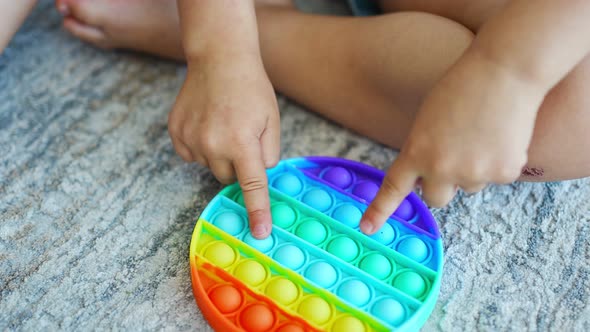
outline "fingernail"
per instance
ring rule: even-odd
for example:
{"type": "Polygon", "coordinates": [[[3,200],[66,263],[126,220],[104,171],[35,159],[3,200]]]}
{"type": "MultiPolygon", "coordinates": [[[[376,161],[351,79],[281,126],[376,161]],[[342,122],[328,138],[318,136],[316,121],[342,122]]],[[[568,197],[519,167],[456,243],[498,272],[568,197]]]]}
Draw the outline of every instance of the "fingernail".
{"type": "Polygon", "coordinates": [[[252,232],[253,236],[257,238],[262,238],[266,237],[268,229],[266,225],[260,224],[259,224],[255,226],[252,232]]]}
{"type": "Polygon", "coordinates": [[[361,223],[360,227],[363,233],[367,234],[371,234],[374,228],[374,227],[370,222],[363,220],[361,223]]]}

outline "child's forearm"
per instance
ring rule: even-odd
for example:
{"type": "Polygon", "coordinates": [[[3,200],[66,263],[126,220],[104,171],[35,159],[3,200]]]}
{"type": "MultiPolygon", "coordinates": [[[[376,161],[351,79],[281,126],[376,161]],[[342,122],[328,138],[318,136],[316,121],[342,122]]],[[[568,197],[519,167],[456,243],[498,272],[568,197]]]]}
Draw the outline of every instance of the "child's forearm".
{"type": "Polygon", "coordinates": [[[254,0],[203,0],[199,1],[187,0],[178,0],[178,5],[181,24],[183,46],[189,66],[192,60],[197,60],[211,56],[235,56],[242,57],[252,55],[259,58],[260,52],[254,4],[254,0]]]}
{"type": "Polygon", "coordinates": [[[552,0],[513,0],[501,11],[484,25],[480,31],[471,49],[466,53],[476,53],[483,54],[486,59],[513,73],[522,79],[536,85],[547,92],[563,78],[578,63],[590,52],[590,0],[570,0],[566,1],[552,0]]]}
{"type": "Polygon", "coordinates": [[[16,1],[12,0],[0,0],[0,54],[1,54],[28,14],[33,7],[36,1],[34,0],[20,0],[16,1]]]}

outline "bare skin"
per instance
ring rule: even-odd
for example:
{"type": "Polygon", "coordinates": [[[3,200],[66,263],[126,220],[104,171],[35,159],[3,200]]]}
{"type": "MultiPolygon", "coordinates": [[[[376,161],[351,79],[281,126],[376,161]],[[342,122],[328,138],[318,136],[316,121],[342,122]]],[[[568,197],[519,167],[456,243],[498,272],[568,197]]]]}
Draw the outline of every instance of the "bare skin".
{"type": "Polygon", "coordinates": [[[34,6],[36,2],[35,0],[22,0],[17,2],[6,0],[0,0],[0,56],[3,52],[3,51],[27,16],[34,6]]]}
{"type": "MultiPolygon", "coordinates": [[[[395,148],[401,148],[406,141],[420,105],[427,94],[472,43],[473,35],[465,26],[477,33],[481,24],[494,15],[505,1],[478,2],[479,7],[468,1],[451,0],[443,2],[429,1],[409,2],[399,1],[395,10],[418,10],[449,16],[449,19],[424,13],[399,12],[370,18],[330,17],[307,15],[285,7],[258,6],[256,11],[262,56],[267,74],[276,89],[325,116],[368,137],[395,148]],[[459,16],[449,13],[478,13],[459,16]]],[[[518,180],[533,181],[552,181],[590,176],[590,154],[581,152],[590,149],[590,134],[587,129],[590,118],[590,98],[586,93],[590,71],[590,58],[585,58],[545,96],[534,121],[528,155],[527,167],[518,180]]],[[[66,29],[78,37],[100,47],[130,49],[182,60],[183,54],[174,1],[112,1],[67,0],[69,15],[64,22],[66,29]],[[168,36],[154,41],[153,35],[168,36]]]]}

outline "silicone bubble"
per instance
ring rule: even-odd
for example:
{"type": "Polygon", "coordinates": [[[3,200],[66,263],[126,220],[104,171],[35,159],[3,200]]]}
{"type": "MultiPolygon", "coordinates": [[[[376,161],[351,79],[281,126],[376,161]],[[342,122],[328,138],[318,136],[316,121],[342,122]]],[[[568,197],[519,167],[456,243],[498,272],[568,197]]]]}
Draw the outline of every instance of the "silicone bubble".
{"type": "Polygon", "coordinates": [[[359,266],[362,270],[375,277],[382,280],[387,278],[391,273],[393,269],[391,261],[387,258],[381,254],[377,253],[372,253],[365,256],[360,262],[359,266]]]}
{"type": "Polygon", "coordinates": [[[330,167],[323,173],[322,178],[326,181],[332,184],[337,187],[342,188],[346,188],[350,186],[353,180],[351,173],[343,167],[330,167]]]}
{"type": "Polygon", "coordinates": [[[302,316],[311,321],[318,324],[322,324],[328,321],[332,313],[330,305],[323,299],[317,296],[309,296],[303,300],[299,305],[298,311],[302,316]]]}
{"type": "Polygon", "coordinates": [[[350,316],[344,316],[337,319],[332,326],[331,331],[336,332],[362,332],[366,331],[364,324],[358,319],[354,317],[350,316]]]}
{"type": "Polygon", "coordinates": [[[244,242],[254,248],[264,253],[266,253],[270,251],[274,245],[275,241],[273,236],[271,235],[266,238],[261,240],[259,239],[254,238],[251,234],[252,233],[247,233],[244,237],[243,242],[244,242]]]}
{"type": "Polygon", "coordinates": [[[296,176],[289,173],[285,173],[278,176],[273,182],[273,186],[280,191],[290,196],[294,196],[298,195],[301,191],[303,187],[302,181],[296,176]]]}
{"type": "Polygon", "coordinates": [[[309,219],[301,223],[296,229],[295,234],[299,237],[303,239],[312,244],[316,245],[322,242],[326,239],[327,233],[326,227],[321,223],[317,220],[313,219],[309,219]]]}
{"type": "Polygon", "coordinates": [[[265,269],[262,264],[256,261],[252,260],[244,260],[237,265],[234,272],[234,276],[252,286],[257,286],[261,284],[267,278],[267,273],[265,269]]]}
{"type": "Polygon", "coordinates": [[[404,308],[402,304],[392,298],[384,298],[376,301],[371,310],[372,313],[380,319],[394,326],[398,326],[405,318],[406,313],[404,308]]]}
{"type": "Polygon", "coordinates": [[[315,188],[317,189],[312,189],[305,193],[302,199],[303,203],[304,203],[320,211],[327,211],[331,207],[332,203],[332,197],[324,190],[315,188]]]}
{"type": "Polygon", "coordinates": [[[410,202],[406,199],[401,202],[401,203],[397,209],[394,213],[395,216],[397,216],[402,219],[407,220],[411,220],[413,217],[415,213],[414,209],[410,202]]]}
{"type": "Polygon", "coordinates": [[[288,305],[294,302],[299,296],[299,292],[295,284],[291,281],[287,279],[283,278],[275,278],[269,282],[266,288],[265,293],[270,297],[280,303],[284,305],[288,305]]]}
{"type": "Polygon", "coordinates": [[[303,265],[305,261],[305,257],[302,251],[297,247],[293,245],[284,245],[276,250],[273,256],[274,259],[286,267],[291,268],[289,269],[295,270],[299,269],[303,265]]]}
{"type": "Polygon", "coordinates": [[[230,211],[225,211],[216,216],[213,222],[213,224],[228,233],[235,236],[242,232],[246,224],[242,217],[238,214],[234,212],[230,211]]]}
{"type": "Polygon", "coordinates": [[[349,203],[345,203],[335,208],[332,214],[333,218],[341,222],[347,226],[352,228],[356,228],[359,226],[362,215],[361,210],[354,205],[349,203]]]}
{"type": "Polygon", "coordinates": [[[282,228],[285,229],[291,226],[295,221],[297,217],[296,213],[294,209],[285,204],[278,204],[271,207],[271,212],[273,224],[282,228]]]}
{"type": "Polygon", "coordinates": [[[215,306],[221,313],[226,314],[236,311],[240,306],[242,302],[242,297],[238,289],[233,286],[229,285],[222,285],[214,288],[209,294],[211,300],[215,306]]]}
{"type": "Polygon", "coordinates": [[[407,294],[415,298],[419,298],[425,291],[427,286],[424,280],[420,275],[415,272],[411,271],[405,271],[400,273],[394,278],[393,283],[394,287],[407,294]]]}
{"type": "Polygon", "coordinates": [[[429,251],[427,245],[419,238],[414,236],[410,236],[400,241],[397,247],[397,251],[410,258],[418,262],[422,262],[429,256],[429,251]]]}
{"type": "Polygon", "coordinates": [[[387,222],[383,224],[383,225],[378,231],[370,237],[382,244],[387,245],[393,242],[393,241],[395,237],[395,231],[393,227],[387,222]]]}
{"type": "Polygon", "coordinates": [[[270,331],[270,330],[274,324],[275,318],[273,313],[266,305],[260,304],[254,304],[245,308],[240,314],[240,323],[244,330],[250,332],[261,332],[270,331]]]}
{"type": "Polygon", "coordinates": [[[313,263],[306,269],[305,274],[307,278],[321,287],[328,288],[334,285],[337,279],[338,275],[335,268],[331,265],[326,262],[318,261],[313,263]]]}
{"type": "Polygon", "coordinates": [[[370,290],[366,284],[358,280],[347,280],[342,283],[338,288],[337,294],[350,303],[358,307],[362,307],[368,302],[371,296],[370,290]]]}
{"type": "Polygon", "coordinates": [[[351,262],[358,256],[359,252],[359,247],[355,241],[347,237],[338,237],[333,240],[329,243],[327,248],[328,252],[329,252],[347,262],[351,262]]]}
{"type": "Polygon", "coordinates": [[[222,242],[213,242],[205,249],[204,256],[206,258],[213,263],[223,268],[230,266],[234,261],[236,257],[235,253],[231,247],[227,244],[222,242]]]}
{"type": "Polygon", "coordinates": [[[367,201],[368,202],[372,201],[375,197],[379,189],[378,185],[372,182],[361,182],[355,186],[353,190],[353,194],[367,201]]]}

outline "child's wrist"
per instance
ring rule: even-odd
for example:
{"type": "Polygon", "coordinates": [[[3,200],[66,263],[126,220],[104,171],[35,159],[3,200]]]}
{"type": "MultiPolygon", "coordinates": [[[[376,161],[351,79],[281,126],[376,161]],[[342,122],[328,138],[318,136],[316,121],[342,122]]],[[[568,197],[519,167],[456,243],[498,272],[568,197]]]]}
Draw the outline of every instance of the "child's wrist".
{"type": "Polygon", "coordinates": [[[536,65],[533,58],[527,65],[523,65],[518,60],[512,58],[510,52],[498,52],[496,45],[485,45],[475,42],[468,52],[468,53],[477,58],[484,63],[494,68],[499,72],[511,79],[519,81],[528,88],[542,92],[543,96],[552,88],[553,82],[545,75],[543,70],[536,65]]]}
{"type": "Polygon", "coordinates": [[[475,79],[484,79],[493,80],[496,84],[500,84],[513,91],[522,95],[526,94],[528,96],[539,101],[542,101],[551,88],[551,85],[539,76],[533,75],[522,71],[517,66],[513,66],[503,61],[499,61],[480,48],[476,47],[472,47],[466,52],[461,61],[470,67],[470,72],[478,78],[475,79]]]}
{"type": "Polygon", "coordinates": [[[188,66],[201,66],[216,63],[235,63],[251,63],[254,61],[261,61],[261,56],[259,48],[246,45],[241,46],[233,44],[231,47],[227,47],[228,43],[215,43],[217,44],[198,47],[185,47],[185,56],[188,66]]]}

